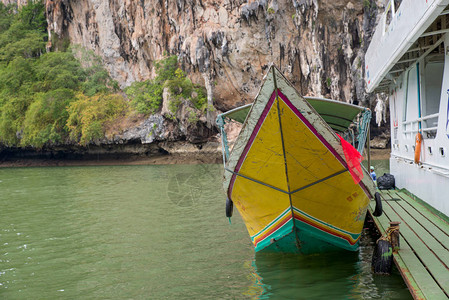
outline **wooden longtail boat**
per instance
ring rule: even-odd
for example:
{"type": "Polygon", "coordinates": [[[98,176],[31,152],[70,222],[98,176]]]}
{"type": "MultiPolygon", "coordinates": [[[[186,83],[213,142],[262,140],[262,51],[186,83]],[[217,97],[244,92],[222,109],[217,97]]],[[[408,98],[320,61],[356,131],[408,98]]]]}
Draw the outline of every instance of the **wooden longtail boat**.
{"type": "MultiPolygon", "coordinates": [[[[354,131],[349,126],[357,115],[368,125],[371,113],[361,107],[336,101],[313,98],[306,99],[301,96],[277,68],[271,66],[254,103],[219,115],[217,121],[222,129],[227,117],[244,123],[231,153],[227,149],[225,132],[222,130],[224,166],[224,187],[228,197],[228,202],[236,206],[245,223],[256,251],[288,252],[309,254],[334,250],[338,248],[357,250],[368,205],[375,192],[375,186],[368,173],[360,164],[361,156],[353,146],[338,136],[335,131],[341,134],[354,131]]],[[[367,127],[360,129],[359,149],[364,149],[367,127]]]]}

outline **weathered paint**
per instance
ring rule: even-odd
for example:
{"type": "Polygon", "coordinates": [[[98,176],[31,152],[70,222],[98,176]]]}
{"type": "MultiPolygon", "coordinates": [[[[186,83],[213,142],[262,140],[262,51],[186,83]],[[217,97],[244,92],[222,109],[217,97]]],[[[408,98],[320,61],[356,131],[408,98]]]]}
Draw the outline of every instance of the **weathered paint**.
{"type": "Polygon", "coordinates": [[[271,69],[258,97],[254,103],[226,166],[224,185],[229,197],[234,203],[244,220],[256,251],[267,250],[308,253],[322,252],[329,248],[341,248],[349,250],[356,250],[372,190],[372,182],[367,172],[360,184],[355,184],[348,170],[339,139],[308,103],[289,85],[287,80],[275,69],[271,69]]]}

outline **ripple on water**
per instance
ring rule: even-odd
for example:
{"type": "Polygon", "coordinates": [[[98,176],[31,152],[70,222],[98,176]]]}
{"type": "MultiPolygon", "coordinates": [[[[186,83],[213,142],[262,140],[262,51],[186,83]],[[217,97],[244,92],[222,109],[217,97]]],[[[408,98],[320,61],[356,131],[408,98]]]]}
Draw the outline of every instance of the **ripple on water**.
{"type": "Polygon", "coordinates": [[[0,230],[2,245],[0,249],[0,299],[25,299],[38,296],[45,299],[69,298],[186,299],[198,298],[225,299],[259,298],[282,299],[362,299],[366,297],[389,299],[406,298],[408,293],[398,274],[389,277],[388,282],[371,274],[369,265],[372,240],[367,239],[359,253],[342,253],[308,257],[282,254],[255,254],[243,222],[236,212],[230,225],[224,215],[225,198],[221,185],[222,167],[218,165],[172,165],[168,166],[131,166],[36,168],[0,169],[2,181],[0,230]]]}

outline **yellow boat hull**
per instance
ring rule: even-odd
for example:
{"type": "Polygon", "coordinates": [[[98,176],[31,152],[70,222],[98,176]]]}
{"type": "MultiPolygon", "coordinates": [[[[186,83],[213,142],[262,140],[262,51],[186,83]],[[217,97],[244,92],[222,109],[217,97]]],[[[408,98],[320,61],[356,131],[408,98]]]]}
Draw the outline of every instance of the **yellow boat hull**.
{"type": "Polygon", "coordinates": [[[356,184],[348,169],[338,138],[329,127],[299,95],[282,75],[276,73],[278,69],[272,69],[256,100],[233,150],[225,172],[225,189],[244,220],[256,251],[264,250],[309,253],[327,251],[335,247],[356,251],[373,187],[366,179],[356,184]]]}

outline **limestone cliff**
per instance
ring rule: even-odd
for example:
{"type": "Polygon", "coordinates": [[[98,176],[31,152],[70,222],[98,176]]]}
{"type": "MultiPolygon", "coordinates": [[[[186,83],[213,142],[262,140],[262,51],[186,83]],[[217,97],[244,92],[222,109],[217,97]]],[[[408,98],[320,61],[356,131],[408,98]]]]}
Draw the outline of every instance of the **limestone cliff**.
{"type": "MultiPolygon", "coordinates": [[[[275,63],[303,95],[328,97],[348,102],[370,104],[365,91],[363,77],[364,55],[376,23],[381,0],[163,0],[45,0],[49,38],[48,49],[57,49],[58,45],[55,41],[67,39],[71,42],[92,50],[101,57],[112,77],[125,87],[135,82],[155,77],[154,62],[168,55],[177,55],[181,66],[193,82],[205,86],[208,92],[208,101],[218,109],[224,111],[236,106],[252,102],[258,91],[262,79],[270,63],[275,63]]],[[[139,139],[148,142],[146,123],[142,123],[135,128],[141,128],[140,133],[121,140],[126,133],[119,137],[119,144],[139,139]]],[[[167,122],[160,122],[159,117],[152,116],[146,122],[152,126],[157,123],[163,128],[168,128],[167,122]]],[[[161,131],[154,138],[164,141],[168,133],[161,131]]],[[[5,3],[16,2],[20,5],[27,0],[0,0],[5,3]]],[[[206,134],[211,134],[211,130],[205,130],[206,134]]]]}
{"type": "Polygon", "coordinates": [[[363,58],[367,43],[374,27],[378,7],[375,0],[356,1],[338,0],[294,0],[288,1],[266,0],[251,1],[237,0],[139,0],[81,0],[77,1],[61,0],[46,0],[49,36],[69,38],[71,42],[93,50],[102,57],[112,76],[125,87],[134,81],[148,79],[154,75],[153,62],[162,58],[166,54],[178,55],[183,68],[194,82],[204,85],[213,96],[215,106],[222,110],[253,101],[266,68],[272,62],[278,65],[303,95],[325,96],[349,102],[365,100],[363,77],[363,58]]]}

